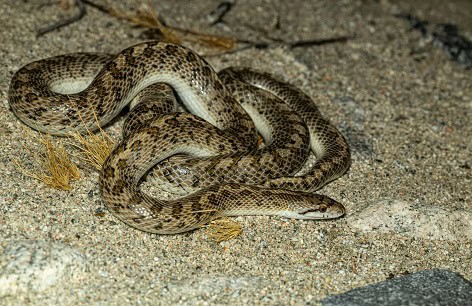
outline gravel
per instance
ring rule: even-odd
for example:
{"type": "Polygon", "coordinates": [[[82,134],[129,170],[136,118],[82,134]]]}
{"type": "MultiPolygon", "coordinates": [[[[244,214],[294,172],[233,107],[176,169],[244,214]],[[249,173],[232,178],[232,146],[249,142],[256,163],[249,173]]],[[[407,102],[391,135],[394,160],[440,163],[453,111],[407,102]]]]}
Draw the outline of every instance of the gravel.
{"type": "MultiPolygon", "coordinates": [[[[472,74],[446,57],[440,49],[393,15],[404,11],[436,23],[455,22],[461,31],[472,28],[468,1],[456,0],[445,6],[439,0],[411,3],[407,1],[238,1],[219,25],[210,26],[206,17],[220,2],[207,0],[187,2],[165,0],[153,1],[160,15],[170,24],[197,31],[260,41],[270,41],[270,37],[290,41],[350,36],[346,42],[307,47],[288,48],[281,44],[265,49],[251,49],[229,54],[206,57],[216,70],[235,65],[251,66],[278,75],[302,89],[314,99],[323,114],[345,133],[353,149],[353,165],[347,174],[320,191],[343,203],[347,210],[347,218],[322,222],[308,222],[263,216],[235,218],[245,229],[237,239],[221,243],[211,242],[201,230],[181,235],[161,236],[147,234],[126,226],[108,212],[101,201],[97,185],[98,174],[81,165],[81,178],[69,192],[51,189],[20,173],[13,162],[15,158],[32,167],[36,160],[25,147],[38,148],[8,107],[8,86],[14,72],[31,61],[68,52],[89,51],[114,53],[143,40],[141,30],[89,7],[86,17],[71,25],[37,38],[34,30],[73,13],[60,8],[55,0],[33,1],[1,1],[0,55],[3,61],[0,67],[0,271],[6,271],[15,261],[11,246],[22,240],[34,246],[37,240],[50,245],[65,245],[87,261],[85,273],[76,279],[66,274],[50,285],[32,290],[20,290],[2,297],[2,304],[215,304],[276,304],[293,305],[319,303],[326,297],[389,279],[393,276],[433,269],[455,272],[470,280],[472,276],[471,238],[464,230],[461,239],[442,239],[465,228],[462,219],[452,218],[442,228],[433,223],[446,221],[449,212],[468,212],[472,211],[471,190],[471,131],[470,116],[472,74]],[[419,230],[433,234],[418,235],[419,230]],[[405,207],[407,213],[395,209],[405,207]]],[[[95,1],[102,4],[125,10],[136,9],[135,1],[95,1]]],[[[187,40],[184,44],[202,54],[213,54],[219,52],[187,40]]],[[[118,136],[120,120],[107,130],[118,136]]],[[[74,261],[67,264],[80,268],[81,264],[74,261]]],[[[0,291],[11,290],[1,285],[0,291]]]]}

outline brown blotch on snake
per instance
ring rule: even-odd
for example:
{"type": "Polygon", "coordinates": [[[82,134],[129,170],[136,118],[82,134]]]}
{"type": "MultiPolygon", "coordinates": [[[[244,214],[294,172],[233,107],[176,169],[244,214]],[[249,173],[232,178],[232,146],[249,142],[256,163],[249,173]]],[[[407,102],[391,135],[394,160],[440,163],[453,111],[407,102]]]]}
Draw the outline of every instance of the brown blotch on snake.
{"type": "MultiPolygon", "coordinates": [[[[149,88],[161,82],[169,84],[187,110],[196,115],[177,112],[161,116],[153,115],[153,108],[143,107],[142,113],[149,117],[143,123],[131,119],[122,141],[113,151],[103,166],[100,176],[100,188],[103,200],[112,213],[126,223],[141,230],[161,234],[179,233],[197,228],[220,216],[249,215],[277,215],[301,219],[330,219],[344,215],[344,206],[326,196],[311,193],[344,173],[350,165],[350,155],[348,145],[336,128],[323,118],[310,99],[299,90],[268,75],[240,69],[227,70],[218,76],[209,64],[192,51],[184,47],[160,42],[147,42],[129,48],[114,56],[89,53],[80,53],[46,59],[26,65],[15,74],[10,85],[9,98],[11,109],[21,121],[35,129],[57,135],[65,135],[70,132],[97,128],[93,113],[99,116],[99,123],[102,127],[111,120],[127,105],[149,88]],[[139,188],[140,180],[152,167],[176,154],[182,166],[187,162],[181,156],[200,158],[204,164],[198,164],[195,159],[189,159],[190,186],[206,187],[177,200],[161,200],[142,193],[139,188]],[[318,158],[313,170],[301,178],[291,176],[301,165],[310,147],[318,158]],[[265,148],[256,149],[256,130],[246,110],[264,122],[259,132],[271,141],[265,148]],[[280,111],[264,110],[264,103],[256,105],[244,98],[249,91],[240,92],[250,87],[259,87],[250,90],[252,98],[267,101],[280,111]],[[224,184],[208,185],[208,172],[219,182],[224,184]],[[273,128],[280,118],[286,128],[273,128]],[[281,139],[287,140],[279,147],[271,144],[281,139]],[[221,81],[220,77],[238,80],[233,83],[221,81]],[[267,187],[246,185],[253,182],[267,187]],[[286,110],[280,101],[286,102],[289,106],[286,110]],[[198,169],[209,170],[205,174],[198,169]]],[[[181,185],[185,178],[176,177],[165,181],[178,181],[181,185]]],[[[168,98],[166,103],[175,104],[175,99],[168,98]]]]}

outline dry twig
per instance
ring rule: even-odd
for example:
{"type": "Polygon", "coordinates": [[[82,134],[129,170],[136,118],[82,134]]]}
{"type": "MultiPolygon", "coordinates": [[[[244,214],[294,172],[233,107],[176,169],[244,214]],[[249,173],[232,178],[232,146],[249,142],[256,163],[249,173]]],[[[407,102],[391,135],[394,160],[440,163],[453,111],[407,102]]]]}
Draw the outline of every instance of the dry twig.
{"type": "MultiPolygon", "coordinates": [[[[37,37],[41,36],[47,33],[73,23],[79,20],[84,17],[86,13],[86,9],[83,2],[80,0],[75,0],[75,5],[79,8],[79,12],[75,15],[70,18],[63,20],[61,20],[57,22],[43,28],[41,28],[36,32],[37,37]]],[[[60,2],[61,6],[69,8],[68,7],[68,5],[63,3],[63,1],[60,2]]]]}

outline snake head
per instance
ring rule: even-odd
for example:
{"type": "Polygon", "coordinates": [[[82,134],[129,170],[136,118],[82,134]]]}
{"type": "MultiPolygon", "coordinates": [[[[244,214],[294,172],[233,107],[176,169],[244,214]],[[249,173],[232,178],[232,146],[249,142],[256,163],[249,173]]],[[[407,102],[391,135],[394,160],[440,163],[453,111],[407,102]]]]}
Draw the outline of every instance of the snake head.
{"type": "Polygon", "coordinates": [[[315,194],[310,196],[310,204],[307,203],[299,206],[294,205],[287,210],[280,212],[279,215],[284,217],[296,219],[309,220],[320,220],[333,219],[341,217],[345,214],[345,209],[343,205],[336,201],[326,196],[322,195],[315,194]]]}

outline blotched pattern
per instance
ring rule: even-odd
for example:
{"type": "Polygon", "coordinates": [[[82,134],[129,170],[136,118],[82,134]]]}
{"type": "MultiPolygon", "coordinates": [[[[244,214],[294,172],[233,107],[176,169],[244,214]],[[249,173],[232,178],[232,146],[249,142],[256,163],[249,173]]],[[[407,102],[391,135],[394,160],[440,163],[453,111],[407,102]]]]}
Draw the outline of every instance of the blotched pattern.
{"type": "Polygon", "coordinates": [[[301,91],[266,74],[235,68],[223,71],[220,75],[224,84],[205,60],[187,48],[162,42],[147,42],[129,48],[114,56],[84,53],[59,56],[31,63],[22,68],[14,75],[9,92],[11,108],[20,120],[35,129],[59,135],[96,128],[95,113],[101,126],[106,124],[137,96],[146,101],[149,92],[158,90],[164,103],[159,107],[140,101],[125,123],[123,140],[114,150],[103,166],[100,176],[100,188],[104,202],[113,214],[128,224],[144,231],[163,234],[183,232],[194,229],[220,216],[267,214],[302,219],[328,219],[344,215],[344,206],[327,197],[310,193],[343,174],[350,165],[349,148],[344,138],[318,111],[311,100],[301,91]],[[191,188],[205,188],[180,199],[167,201],[153,198],[140,192],[139,181],[150,168],[176,154],[179,163],[192,163],[191,176],[191,188]],[[311,171],[303,177],[285,177],[298,169],[306,157],[309,146],[318,159],[311,171]],[[256,129],[243,107],[262,122],[258,127],[267,144],[263,149],[255,149],[256,129]],[[187,109],[194,114],[175,112],[162,116],[153,114],[175,110],[176,101],[168,87],[158,82],[169,84],[187,109]],[[201,159],[185,161],[183,155],[201,159]],[[246,183],[266,186],[253,186],[246,183]]]}

